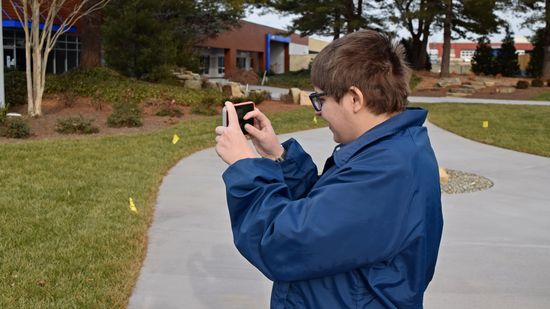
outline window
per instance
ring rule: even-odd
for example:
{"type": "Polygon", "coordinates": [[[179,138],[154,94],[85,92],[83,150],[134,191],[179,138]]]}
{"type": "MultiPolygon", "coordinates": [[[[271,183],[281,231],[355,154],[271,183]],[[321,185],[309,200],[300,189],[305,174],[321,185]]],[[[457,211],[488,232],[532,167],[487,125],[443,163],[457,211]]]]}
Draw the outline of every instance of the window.
{"type": "Polygon", "coordinates": [[[218,74],[224,74],[225,70],[224,65],[224,58],[223,56],[219,56],[218,59],[218,74]]]}
{"type": "Polygon", "coordinates": [[[237,57],[236,62],[237,68],[242,69],[246,69],[246,58],[242,57],[237,57]]]}
{"type": "Polygon", "coordinates": [[[474,56],[475,50],[461,50],[460,55],[461,58],[472,58],[474,56]]]}
{"type": "Polygon", "coordinates": [[[201,74],[205,74],[207,75],[209,74],[210,64],[210,56],[208,55],[203,55],[201,58],[201,74]]]}

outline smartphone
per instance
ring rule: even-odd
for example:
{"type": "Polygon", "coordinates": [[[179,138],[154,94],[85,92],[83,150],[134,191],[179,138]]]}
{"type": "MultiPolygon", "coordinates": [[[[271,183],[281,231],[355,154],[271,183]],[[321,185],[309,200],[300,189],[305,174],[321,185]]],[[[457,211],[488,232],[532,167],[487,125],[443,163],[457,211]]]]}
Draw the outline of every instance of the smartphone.
{"type": "MultiPolygon", "coordinates": [[[[237,113],[239,124],[244,135],[248,134],[244,127],[247,123],[254,126],[254,118],[251,118],[245,121],[243,118],[247,113],[254,110],[255,106],[254,102],[245,102],[241,103],[234,104],[237,113]]],[[[228,113],[226,107],[223,107],[222,112],[222,126],[227,126],[229,121],[228,113]]]]}

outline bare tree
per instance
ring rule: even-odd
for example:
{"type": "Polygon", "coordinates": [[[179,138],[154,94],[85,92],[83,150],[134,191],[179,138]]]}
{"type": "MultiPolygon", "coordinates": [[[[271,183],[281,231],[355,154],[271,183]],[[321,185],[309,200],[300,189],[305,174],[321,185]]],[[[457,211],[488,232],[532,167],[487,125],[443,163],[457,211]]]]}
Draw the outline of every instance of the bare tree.
{"type": "Polygon", "coordinates": [[[45,77],[48,57],[60,36],[68,31],[82,17],[103,8],[107,4],[109,0],[100,0],[90,5],[92,0],[12,0],[12,5],[17,16],[23,27],[25,36],[26,72],[28,100],[28,114],[33,117],[38,117],[42,115],[41,105],[45,86],[45,77]],[[63,12],[63,19],[59,25],[54,28],[54,23],[60,12],[63,12]]]}

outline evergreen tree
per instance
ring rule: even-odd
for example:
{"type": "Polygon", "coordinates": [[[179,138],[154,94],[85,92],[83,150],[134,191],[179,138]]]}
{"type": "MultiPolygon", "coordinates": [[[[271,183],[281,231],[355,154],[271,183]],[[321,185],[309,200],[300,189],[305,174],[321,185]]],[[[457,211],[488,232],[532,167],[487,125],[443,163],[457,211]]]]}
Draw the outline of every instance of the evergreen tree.
{"type": "Polygon", "coordinates": [[[478,39],[478,43],[473,57],[471,61],[472,66],[471,69],[475,74],[480,74],[489,75],[494,74],[493,63],[494,62],[493,57],[492,50],[489,39],[485,36],[483,36],[478,39]]]}
{"type": "Polygon", "coordinates": [[[290,32],[298,32],[304,36],[314,34],[332,36],[335,40],[344,34],[349,33],[362,29],[383,29],[383,24],[384,20],[380,8],[384,1],[325,0],[327,1],[309,0],[253,0],[249,3],[253,3],[258,7],[262,7],[268,9],[273,9],[283,14],[296,16],[292,21],[292,25],[286,29],[290,32]]]}
{"type": "MultiPolygon", "coordinates": [[[[536,74],[546,79],[550,79],[550,0],[517,0],[518,4],[517,9],[526,13],[530,13],[524,23],[524,26],[531,27],[532,25],[542,23],[543,27],[546,30],[540,35],[544,36],[541,39],[543,43],[542,54],[543,52],[541,67],[541,72],[536,74]]],[[[534,61],[538,61],[538,59],[534,61]]]]}
{"type": "Polygon", "coordinates": [[[501,73],[503,76],[512,77],[518,75],[519,71],[518,58],[516,52],[515,43],[511,32],[507,26],[506,28],[506,35],[502,43],[501,48],[495,60],[495,74],[501,73]]]}
{"type": "Polygon", "coordinates": [[[530,60],[527,68],[527,72],[529,76],[536,77],[541,77],[542,75],[543,64],[544,56],[544,49],[545,29],[541,28],[536,31],[535,36],[531,40],[534,47],[530,55],[530,60]]]}
{"type": "Polygon", "coordinates": [[[199,41],[208,37],[214,37],[220,32],[236,25],[243,14],[243,1],[233,0],[112,0],[106,9],[106,18],[102,29],[106,62],[110,66],[128,76],[139,78],[151,78],[151,74],[159,75],[159,72],[167,71],[169,67],[177,65],[184,66],[190,69],[196,69],[198,62],[193,48],[199,41]]]}

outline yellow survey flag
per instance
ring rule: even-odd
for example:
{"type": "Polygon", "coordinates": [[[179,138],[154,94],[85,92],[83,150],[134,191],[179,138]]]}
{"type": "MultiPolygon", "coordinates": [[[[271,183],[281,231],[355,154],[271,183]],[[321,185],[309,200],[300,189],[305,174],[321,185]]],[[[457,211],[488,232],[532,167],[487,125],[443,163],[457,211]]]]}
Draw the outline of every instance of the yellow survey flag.
{"type": "Polygon", "coordinates": [[[129,200],[129,204],[130,210],[136,213],[138,212],[136,207],[132,198],[130,196],[129,200]]]}
{"type": "Polygon", "coordinates": [[[176,144],[180,139],[178,135],[176,134],[174,134],[172,141],[173,144],[176,144]]]}
{"type": "Polygon", "coordinates": [[[488,128],[489,126],[489,121],[483,121],[482,126],[484,128],[488,128]]]}
{"type": "Polygon", "coordinates": [[[316,125],[318,122],[317,118],[315,117],[317,116],[314,116],[313,121],[316,125]]]}

